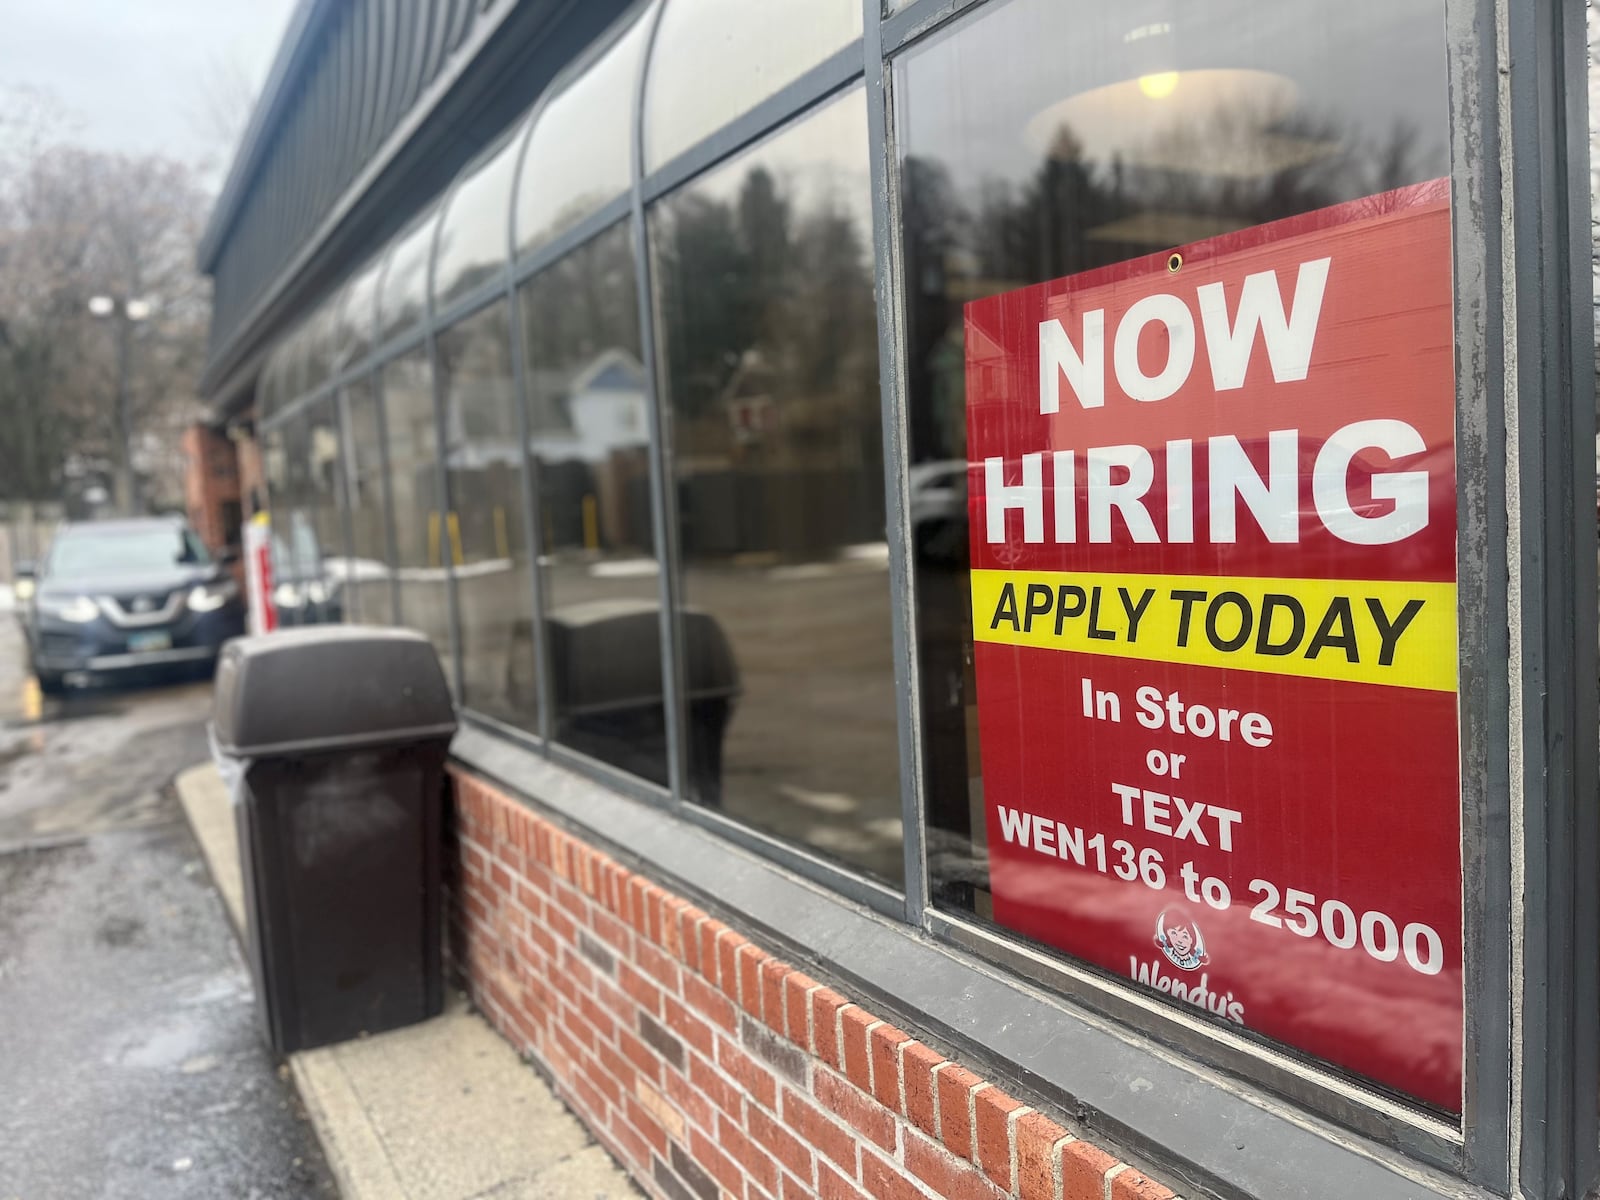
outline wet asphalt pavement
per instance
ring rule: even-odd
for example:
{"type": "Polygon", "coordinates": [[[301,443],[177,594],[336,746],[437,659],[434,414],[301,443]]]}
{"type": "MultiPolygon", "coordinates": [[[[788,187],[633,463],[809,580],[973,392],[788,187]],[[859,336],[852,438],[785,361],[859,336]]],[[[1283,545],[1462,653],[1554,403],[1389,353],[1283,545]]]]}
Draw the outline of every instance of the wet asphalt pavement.
{"type": "Polygon", "coordinates": [[[337,1196],[312,1132],[259,1035],[247,969],[169,782],[176,773],[205,759],[209,688],[204,683],[94,692],[60,701],[40,701],[27,676],[20,636],[11,613],[0,610],[0,1200],[232,1200],[337,1196]]]}

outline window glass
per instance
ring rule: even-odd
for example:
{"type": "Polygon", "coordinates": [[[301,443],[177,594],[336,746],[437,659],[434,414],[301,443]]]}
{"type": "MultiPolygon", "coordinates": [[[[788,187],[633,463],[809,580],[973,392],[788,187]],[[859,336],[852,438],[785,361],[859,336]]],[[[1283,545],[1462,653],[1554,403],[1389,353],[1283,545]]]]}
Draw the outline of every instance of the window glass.
{"type": "Polygon", "coordinates": [[[338,308],[340,296],[335,294],[316,308],[304,324],[305,352],[305,367],[301,385],[303,392],[313,391],[327,380],[331,373],[336,345],[338,308]]]}
{"type": "Polygon", "coordinates": [[[281,502],[287,503],[288,492],[286,446],[282,424],[262,429],[259,439],[262,477],[266,488],[268,509],[281,502]]]}
{"type": "Polygon", "coordinates": [[[646,170],[656,169],[767,98],[862,35],[862,7],[858,0],[788,0],[754,5],[745,0],[670,0],[660,21],[649,64],[644,120],[646,170]]]}
{"type": "Polygon", "coordinates": [[[682,630],[690,773],[695,800],[886,879],[902,877],[894,672],[892,661],[865,106],[858,88],[665,199],[649,213],[656,260],[667,401],[670,405],[683,585],[682,630]]]}
{"type": "Polygon", "coordinates": [[[379,316],[379,342],[387,341],[422,319],[426,311],[428,262],[438,211],[432,209],[398,242],[390,255],[380,287],[379,316]]]}
{"type": "Polygon", "coordinates": [[[394,574],[391,562],[383,474],[383,440],[377,392],[369,379],[358,379],[344,388],[348,434],[346,458],[350,477],[351,539],[350,575],[345,594],[351,597],[353,618],[371,624],[393,624],[396,619],[393,602],[394,574]]]}
{"type": "Polygon", "coordinates": [[[304,325],[294,328],[279,342],[268,358],[261,377],[258,418],[265,422],[294,403],[304,392],[306,342],[303,337],[304,325]]]}
{"type": "Polygon", "coordinates": [[[306,415],[309,480],[309,529],[314,541],[314,555],[306,564],[308,580],[304,599],[308,615],[320,622],[338,622],[344,619],[343,585],[348,573],[342,506],[344,481],[338,406],[333,394],[315,403],[306,415]]]}
{"type": "Polygon", "coordinates": [[[534,732],[538,719],[531,611],[532,579],[523,519],[523,457],[512,368],[508,305],[503,299],[468,317],[438,336],[436,352],[447,436],[446,461],[450,502],[445,541],[451,547],[461,642],[464,705],[534,732]]]}
{"type": "Polygon", "coordinates": [[[256,387],[256,413],[258,421],[264,421],[283,407],[284,370],[286,354],[286,343],[280,342],[266,356],[256,387]]]}
{"type": "Polygon", "coordinates": [[[401,616],[403,623],[422,632],[432,641],[446,667],[446,676],[453,679],[448,599],[447,530],[439,494],[436,423],[431,373],[426,349],[421,346],[389,362],[381,369],[388,475],[395,533],[401,616]]]}
{"type": "MultiPolygon", "coordinates": [[[[1058,948],[1210,1012],[1218,1021],[1265,1033],[1447,1111],[1460,1109],[1459,797],[1453,799],[1454,695],[1407,691],[1418,730],[1437,725],[1452,747],[1371,790],[1408,798],[1368,827],[1352,807],[1370,790],[1347,759],[1318,759],[1319,736],[1363,744],[1370,722],[1345,692],[1293,719],[1287,702],[1270,706],[1283,758],[1240,759],[1232,746],[1174,729],[1166,695],[1181,685],[1172,660],[1114,666],[1106,616],[1080,655],[986,657],[1003,614],[973,597],[1012,571],[1119,571],[1166,575],[1340,577],[1337,554],[1267,545],[1321,537],[1308,465],[1286,519],[1312,532],[1268,532],[1240,514],[1237,538],[1209,511],[1237,498],[1203,477],[1232,441],[1241,490],[1261,471],[1278,480],[1279,444],[1223,439],[1252,392],[1213,373],[1228,351],[1215,319],[1195,338],[1112,328],[1120,309],[1153,291],[1162,315],[1213,302],[1238,312],[1246,252],[1304,232],[1337,251],[1307,250],[1295,287],[1310,291],[1321,253],[1340,265],[1381,236],[1388,213],[1441,212],[1449,168],[1443,6],[1438,0],[1104,5],[1081,0],[1017,0],[988,7],[905,53],[894,67],[907,311],[910,478],[930,880],[935,903],[1058,948]],[[986,478],[991,461],[1023,495],[1025,463],[987,448],[1004,441],[994,364],[1032,356],[1031,381],[1004,398],[1041,430],[1044,532],[1034,538],[986,478]],[[1081,366],[1039,373],[1050,331],[1032,306],[1118,292],[1128,299],[1058,320],[1073,354],[1104,345],[1081,366]],[[1388,844],[1417,857],[1384,873],[1418,887],[1391,914],[1355,902],[1388,844]],[[1085,454],[1157,460],[1150,525],[1104,497],[1139,492],[1133,466],[1107,466],[1098,486],[1085,454]],[[1102,835],[1112,871],[1125,844],[1150,871],[1128,885],[1076,860],[1077,832],[1102,835]],[[1162,816],[1201,802],[1245,813],[1226,853],[1221,830],[1162,816]],[[1195,389],[1161,406],[1177,384],[1132,382],[1189,350],[1195,389]],[[1115,768],[1135,791],[1080,799],[1073,782],[1115,768]],[[1270,763],[1310,763],[1253,808],[1270,763]],[[1422,891],[1458,904],[1432,933],[1422,929],[1422,891]],[[1184,862],[1212,872],[1232,892],[1184,890],[1184,862]],[[1155,783],[1157,767],[1172,750],[1191,754],[1180,779],[1155,783]],[[1149,683],[1159,702],[1144,710],[1112,676],[1149,683]],[[1010,522],[999,536],[968,537],[969,514],[1010,522]],[[1025,762],[1038,829],[1014,798],[1025,762]],[[1314,1002],[1290,1003],[1296,977],[1316,981],[1314,1002]],[[1074,379],[1095,395],[1105,370],[1103,408],[1080,403],[1074,379]],[[1408,817],[1412,785],[1430,797],[1424,818],[1408,817]],[[1168,422],[1158,437],[1130,432],[1139,420],[1168,422]],[[1053,471],[1071,471],[1064,503],[1053,471]],[[1193,446],[1193,487],[1179,466],[1193,446]],[[1434,975],[1406,966],[1415,950],[1434,975]]],[[[1360,381],[1322,411],[1410,401],[1427,382],[1450,428],[1449,240],[1433,240],[1424,270],[1431,304],[1373,322],[1407,331],[1382,385],[1360,381]]],[[[1348,578],[1447,579],[1454,590],[1453,464],[1448,433],[1427,448],[1439,552],[1407,567],[1378,557],[1348,578]]],[[[1252,670],[1181,675],[1182,702],[1246,711],[1273,677],[1252,670]]],[[[1310,434],[1309,392],[1282,391],[1269,439],[1310,434]]],[[[1419,756],[1392,742],[1406,717],[1366,742],[1390,770],[1419,756]]],[[[1331,274],[1317,349],[1346,335],[1328,322],[1349,277],[1331,274]]],[[[1285,290],[1264,321],[1289,309],[1290,267],[1250,278],[1285,290]]],[[[1266,385],[1315,378],[1283,368],[1274,348],[1266,385]]],[[[1237,368],[1255,382],[1269,364],[1246,351],[1237,368]]],[[[1287,443],[1286,489],[1294,496],[1294,445],[1287,443]]]]}
{"type": "Polygon", "coordinates": [[[149,575],[167,571],[176,566],[206,565],[211,562],[210,555],[196,537],[177,526],[141,528],[117,527],[102,531],[91,525],[70,527],[53,540],[48,555],[45,571],[53,582],[68,581],[78,577],[101,578],[108,574],[149,575]]]}
{"type": "Polygon", "coordinates": [[[628,190],[631,186],[635,91],[640,59],[651,25],[653,6],[637,10],[620,24],[611,44],[569,81],[557,82],[555,92],[541,107],[531,134],[517,191],[516,243],[519,256],[533,251],[628,190]]]}
{"type": "Polygon", "coordinates": [[[282,625],[289,626],[316,622],[318,614],[311,597],[311,584],[318,573],[319,557],[312,514],[314,501],[309,453],[307,410],[300,408],[275,428],[273,452],[282,464],[269,474],[273,580],[272,599],[282,625]]]}
{"type": "Polygon", "coordinates": [[[650,482],[648,393],[641,357],[635,264],[628,224],[623,221],[526,281],[520,293],[533,456],[539,463],[542,570],[557,741],[661,785],[667,785],[660,641],[660,580],[654,552],[650,482]]]}
{"type": "Polygon", "coordinates": [[[375,298],[383,263],[381,258],[373,261],[354,278],[345,290],[340,308],[336,344],[334,370],[337,371],[356,363],[370,353],[374,346],[375,298]]]}
{"type": "Polygon", "coordinates": [[[435,309],[440,308],[504,272],[508,258],[511,187],[523,128],[520,124],[515,133],[487,158],[470,167],[450,197],[441,223],[435,253],[434,282],[435,309]]]}
{"type": "Polygon", "coordinates": [[[288,407],[305,394],[310,346],[307,323],[301,322],[286,339],[283,367],[281,378],[283,407],[288,407]]]}

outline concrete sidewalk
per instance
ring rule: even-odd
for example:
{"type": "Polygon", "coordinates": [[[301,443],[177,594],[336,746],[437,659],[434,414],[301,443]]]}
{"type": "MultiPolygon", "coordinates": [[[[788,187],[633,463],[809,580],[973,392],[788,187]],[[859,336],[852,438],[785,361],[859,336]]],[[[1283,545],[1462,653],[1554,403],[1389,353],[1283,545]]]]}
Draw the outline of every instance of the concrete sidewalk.
{"type": "MultiPolygon", "coordinates": [[[[345,1200],[630,1200],[640,1196],[626,1175],[513,1049],[455,996],[444,1015],[420,1025],[290,1056],[289,1068],[345,1200]]],[[[225,786],[209,763],[179,775],[176,788],[236,930],[243,930],[243,890],[235,828],[225,786]]]]}

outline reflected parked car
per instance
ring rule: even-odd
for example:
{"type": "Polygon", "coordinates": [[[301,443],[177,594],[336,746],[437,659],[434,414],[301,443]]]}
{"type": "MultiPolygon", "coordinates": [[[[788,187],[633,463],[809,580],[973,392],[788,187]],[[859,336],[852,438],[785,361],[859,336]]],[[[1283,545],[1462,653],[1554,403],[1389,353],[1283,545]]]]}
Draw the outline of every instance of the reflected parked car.
{"type": "Polygon", "coordinates": [[[226,560],[215,560],[182,518],[146,518],[67,524],[58,531],[43,562],[25,573],[36,584],[25,622],[29,660],[42,692],[59,695],[70,684],[152,670],[200,669],[214,662],[223,642],[244,632],[245,608],[226,560]]]}
{"type": "Polygon", "coordinates": [[[968,525],[968,464],[964,459],[930,461],[911,465],[908,474],[909,513],[913,534],[915,556],[919,561],[959,566],[966,565],[968,557],[967,529],[968,525]]]}

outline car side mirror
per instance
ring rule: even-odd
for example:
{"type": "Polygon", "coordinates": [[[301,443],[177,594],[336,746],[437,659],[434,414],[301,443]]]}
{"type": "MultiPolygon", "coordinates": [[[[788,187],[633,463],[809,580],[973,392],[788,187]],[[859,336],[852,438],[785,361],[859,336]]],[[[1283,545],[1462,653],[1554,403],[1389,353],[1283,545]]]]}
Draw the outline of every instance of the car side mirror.
{"type": "Polygon", "coordinates": [[[19,580],[26,579],[31,580],[37,577],[37,565],[34,560],[20,559],[13,563],[13,577],[19,580]]]}

